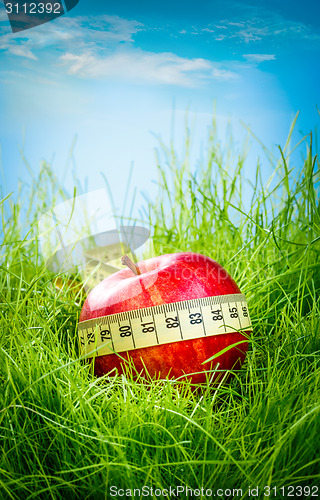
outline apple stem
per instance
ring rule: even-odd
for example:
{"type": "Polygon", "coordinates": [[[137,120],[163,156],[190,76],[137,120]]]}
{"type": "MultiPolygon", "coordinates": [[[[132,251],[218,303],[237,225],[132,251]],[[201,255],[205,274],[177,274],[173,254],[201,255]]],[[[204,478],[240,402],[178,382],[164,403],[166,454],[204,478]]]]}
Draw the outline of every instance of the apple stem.
{"type": "Polygon", "coordinates": [[[121,262],[122,264],[127,266],[135,275],[141,275],[141,271],[140,271],[138,266],[126,255],[125,255],[121,257],[121,262]]]}

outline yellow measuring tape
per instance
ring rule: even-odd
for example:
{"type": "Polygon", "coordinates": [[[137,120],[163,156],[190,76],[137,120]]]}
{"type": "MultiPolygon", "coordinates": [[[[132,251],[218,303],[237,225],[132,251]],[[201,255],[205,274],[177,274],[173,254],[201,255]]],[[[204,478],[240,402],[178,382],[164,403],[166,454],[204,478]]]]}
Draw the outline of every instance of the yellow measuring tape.
{"type": "Polygon", "coordinates": [[[252,328],[245,295],[241,294],[229,294],[195,299],[160,305],[118,313],[84,321],[78,324],[79,340],[83,356],[99,356],[128,351],[139,348],[204,337],[229,333],[237,331],[247,331],[252,328]]]}

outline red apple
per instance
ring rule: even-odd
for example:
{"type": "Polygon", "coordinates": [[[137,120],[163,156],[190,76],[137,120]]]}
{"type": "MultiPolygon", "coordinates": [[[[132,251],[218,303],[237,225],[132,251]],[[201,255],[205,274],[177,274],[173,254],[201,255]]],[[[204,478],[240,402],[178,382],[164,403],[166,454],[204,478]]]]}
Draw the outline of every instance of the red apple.
{"type": "MultiPolygon", "coordinates": [[[[189,252],[162,255],[141,262],[136,265],[142,274],[136,275],[128,268],[119,271],[105,279],[90,292],[83,306],[80,316],[80,322],[122,312],[175,302],[214,296],[241,293],[236,283],[221,265],[210,258],[200,254],[189,252]]],[[[150,376],[177,378],[186,375],[196,384],[205,382],[206,378],[205,372],[219,363],[219,370],[239,369],[244,360],[248,345],[247,341],[231,348],[210,363],[202,364],[206,360],[227,347],[248,338],[243,333],[235,332],[214,335],[140,348],[121,353],[121,357],[114,353],[95,357],[94,373],[99,377],[117,367],[119,374],[124,372],[123,359],[131,357],[138,372],[144,373],[146,368],[150,376]]]]}

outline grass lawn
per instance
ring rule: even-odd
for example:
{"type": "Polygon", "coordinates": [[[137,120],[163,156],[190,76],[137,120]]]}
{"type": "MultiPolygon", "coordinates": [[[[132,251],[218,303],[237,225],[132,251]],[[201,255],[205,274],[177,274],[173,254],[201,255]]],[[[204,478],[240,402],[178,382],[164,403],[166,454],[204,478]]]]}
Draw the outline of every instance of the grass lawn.
{"type": "Polygon", "coordinates": [[[95,378],[89,366],[78,357],[77,320],[85,297],[84,292],[73,293],[66,276],[60,292],[52,286],[53,278],[42,262],[36,234],[36,222],[45,208],[49,195],[57,198],[64,196],[49,167],[44,164],[40,176],[22,189],[15,204],[8,198],[1,202],[3,233],[0,267],[0,443],[0,499],[90,499],[119,498],[123,496],[173,498],[180,491],[180,498],[299,498],[312,498],[320,495],[320,247],[319,164],[310,135],[299,145],[304,155],[291,162],[290,141],[279,150],[273,177],[268,184],[263,185],[258,161],[253,184],[244,178],[245,154],[222,150],[216,140],[214,124],[207,146],[207,158],[194,176],[188,166],[188,137],[185,157],[179,160],[172,146],[166,149],[167,165],[159,165],[159,194],[156,200],[148,202],[145,217],[150,222],[155,254],[190,251],[206,254],[221,263],[233,277],[246,295],[253,325],[253,333],[246,362],[229,386],[214,388],[209,385],[200,392],[192,392],[187,384],[183,386],[164,380],[137,383],[131,377],[95,378]]]}

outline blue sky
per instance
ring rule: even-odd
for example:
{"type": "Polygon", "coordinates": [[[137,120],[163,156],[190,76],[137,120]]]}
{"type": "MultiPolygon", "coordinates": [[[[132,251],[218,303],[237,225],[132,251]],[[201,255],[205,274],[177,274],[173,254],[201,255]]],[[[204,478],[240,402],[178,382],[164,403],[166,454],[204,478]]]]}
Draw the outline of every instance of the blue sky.
{"type": "MultiPolygon", "coordinates": [[[[270,148],[284,142],[294,115],[300,111],[296,132],[298,138],[318,124],[320,45],[320,4],[316,0],[266,1],[163,1],[158,3],[146,1],[81,1],[69,14],[41,26],[15,34],[11,32],[3,4],[0,4],[0,141],[5,178],[2,182],[2,193],[17,192],[19,178],[28,179],[28,174],[18,151],[22,148],[35,175],[42,160],[52,161],[58,176],[72,193],[73,181],[71,171],[75,164],[78,179],[87,190],[97,189],[104,183],[100,171],[108,178],[117,206],[123,206],[125,189],[132,162],[134,166],[132,186],[152,197],[156,191],[154,181],[157,177],[155,155],[159,135],[167,144],[173,136],[177,151],[183,153],[185,110],[189,109],[190,125],[194,124],[192,160],[195,164],[203,152],[215,102],[219,134],[223,141],[227,124],[231,120],[235,141],[240,144],[246,134],[242,121],[270,148]],[[70,146],[77,137],[72,162],[68,161],[70,146]]],[[[247,174],[259,151],[253,142],[247,174]]],[[[136,205],[143,203],[143,198],[138,196],[136,205]]]]}

